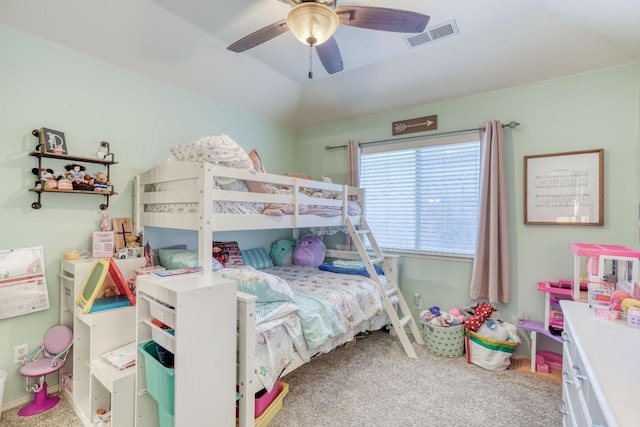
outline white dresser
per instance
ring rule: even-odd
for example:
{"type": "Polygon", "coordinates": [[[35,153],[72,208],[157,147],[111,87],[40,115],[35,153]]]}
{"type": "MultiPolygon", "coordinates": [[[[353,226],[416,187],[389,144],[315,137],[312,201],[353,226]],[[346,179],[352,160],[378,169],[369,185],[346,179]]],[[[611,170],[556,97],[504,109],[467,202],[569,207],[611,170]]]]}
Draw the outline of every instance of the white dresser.
{"type": "Polygon", "coordinates": [[[564,313],[563,350],[563,400],[563,426],[580,427],[590,426],[627,427],[640,425],[640,330],[629,327],[621,321],[612,321],[596,317],[595,313],[587,304],[568,300],[560,302],[564,313]]]}

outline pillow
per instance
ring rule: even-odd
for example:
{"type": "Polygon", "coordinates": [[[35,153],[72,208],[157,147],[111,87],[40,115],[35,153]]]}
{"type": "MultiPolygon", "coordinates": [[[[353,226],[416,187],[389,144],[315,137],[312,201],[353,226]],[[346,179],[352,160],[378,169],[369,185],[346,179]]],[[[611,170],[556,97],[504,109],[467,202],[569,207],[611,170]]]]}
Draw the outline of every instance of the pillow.
{"type": "MultiPolygon", "coordinates": [[[[250,192],[262,193],[266,193],[270,194],[276,192],[272,184],[263,182],[249,181],[247,180],[245,183],[250,192]]],[[[249,152],[249,157],[252,163],[254,170],[259,173],[267,173],[262,163],[259,154],[255,148],[249,152]]]]}
{"type": "MultiPolygon", "coordinates": [[[[155,265],[160,265],[159,251],[165,249],[181,249],[185,250],[187,249],[187,245],[174,245],[169,247],[152,250],[154,249],[150,248],[150,250],[149,257],[152,258],[152,265],[157,266],[155,265]]],[[[145,256],[146,258],[146,253],[145,256]]]]}
{"type": "Polygon", "coordinates": [[[251,294],[257,296],[257,303],[264,303],[282,301],[295,302],[294,294],[287,282],[283,279],[268,273],[257,270],[250,266],[242,266],[234,268],[226,268],[218,271],[223,277],[235,280],[239,291],[251,294]]]}
{"type": "Polygon", "coordinates": [[[212,254],[213,258],[225,267],[239,266],[243,265],[243,259],[237,242],[218,242],[214,241],[212,245],[212,254]]]}
{"type": "Polygon", "coordinates": [[[169,270],[173,270],[183,268],[190,268],[199,265],[198,255],[197,252],[183,249],[159,249],[159,255],[160,265],[169,270]]]}
{"type": "MultiPolygon", "coordinates": [[[[253,166],[251,160],[245,151],[234,141],[228,135],[221,135],[219,136],[206,136],[194,141],[176,145],[170,148],[170,150],[178,160],[191,161],[202,163],[211,163],[217,165],[230,167],[238,169],[251,169],[253,166]]],[[[242,181],[238,181],[232,178],[220,178],[216,177],[216,184],[225,190],[242,191],[246,188],[242,181]]]]}
{"type": "Polygon", "coordinates": [[[322,236],[306,235],[297,242],[293,254],[293,262],[295,265],[304,266],[319,267],[324,261],[326,249],[323,241],[322,236]]]}
{"type": "Polygon", "coordinates": [[[228,135],[221,135],[219,136],[206,136],[194,141],[176,145],[170,148],[171,152],[175,155],[178,160],[182,160],[193,161],[203,163],[208,163],[240,169],[249,169],[253,166],[251,160],[245,151],[234,141],[228,135]]]}
{"type": "Polygon", "coordinates": [[[273,267],[273,263],[271,259],[264,248],[254,248],[256,249],[242,250],[240,251],[242,256],[244,266],[247,265],[259,270],[273,267]]]}

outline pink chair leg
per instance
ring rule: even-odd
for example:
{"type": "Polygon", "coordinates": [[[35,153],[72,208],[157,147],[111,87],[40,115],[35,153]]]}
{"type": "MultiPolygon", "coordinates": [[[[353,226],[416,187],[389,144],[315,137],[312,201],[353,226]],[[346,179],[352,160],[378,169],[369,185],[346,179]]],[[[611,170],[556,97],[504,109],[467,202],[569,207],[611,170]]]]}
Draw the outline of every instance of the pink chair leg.
{"type": "Polygon", "coordinates": [[[34,396],[33,401],[25,406],[18,410],[18,416],[30,416],[38,414],[46,411],[52,408],[58,404],[61,399],[57,396],[47,396],[47,386],[46,382],[43,382],[41,390],[35,393],[34,392],[34,396]]]}

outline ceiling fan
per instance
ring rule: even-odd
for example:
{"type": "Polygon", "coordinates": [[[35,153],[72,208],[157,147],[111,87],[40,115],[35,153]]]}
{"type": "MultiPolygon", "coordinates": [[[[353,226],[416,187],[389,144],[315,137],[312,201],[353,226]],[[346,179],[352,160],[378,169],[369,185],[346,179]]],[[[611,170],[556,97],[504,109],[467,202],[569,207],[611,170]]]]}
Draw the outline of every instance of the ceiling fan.
{"type": "MultiPolygon", "coordinates": [[[[295,37],[303,43],[315,49],[321,62],[328,73],[333,74],[343,70],[342,56],[336,40],[334,34],[340,24],[374,30],[405,33],[420,33],[424,31],[429,20],[429,16],[415,12],[391,8],[360,6],[337,6],[337,0],[278,0],[284,3],[288,4],[292,7],[286,18],[271,24],[252,33],[231,44],[227,49],[236,52],[243,52],[270,40],[290,30],[295,37]]],[[[309,70],[309,79],[314,75],[309,70]]]]}

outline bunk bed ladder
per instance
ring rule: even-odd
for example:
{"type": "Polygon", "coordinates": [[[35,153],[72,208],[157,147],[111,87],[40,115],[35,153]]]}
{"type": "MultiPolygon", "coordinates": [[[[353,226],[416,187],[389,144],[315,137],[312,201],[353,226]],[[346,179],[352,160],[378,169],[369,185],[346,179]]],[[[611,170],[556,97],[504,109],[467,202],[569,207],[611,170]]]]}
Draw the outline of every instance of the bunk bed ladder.
{"type": "Polygon", "coordinates": [[[353,242],[357,249],[358,254],[364,263],[370,276],[378,285],[382,291],[382,295],[385,309],[390,319],[395,332],[399,339],[407,355],[412,358],[417,358],[417,356],[406,331],[405,326],[409,326],[416,343],[423,345],[422,336],[417,324],[400,290],[396,279],[397,275],[391,269],[389,263],[380,249],[368,225],[364,219],[361,219],[360,225],[356,228],[351,219],[347,218],[346,224],[353,242]],[[383,269],[386,279],[392,284],[389,290],[385,289],[375,269],[376,264],[383,269]],[[397,295],[398,305],[403,317],[399,317],[398,312],[390,298],[397,295]],[[374,258],[371,257],[369,252],[364,248],[367,240],[372,249],[374,258]]]}

